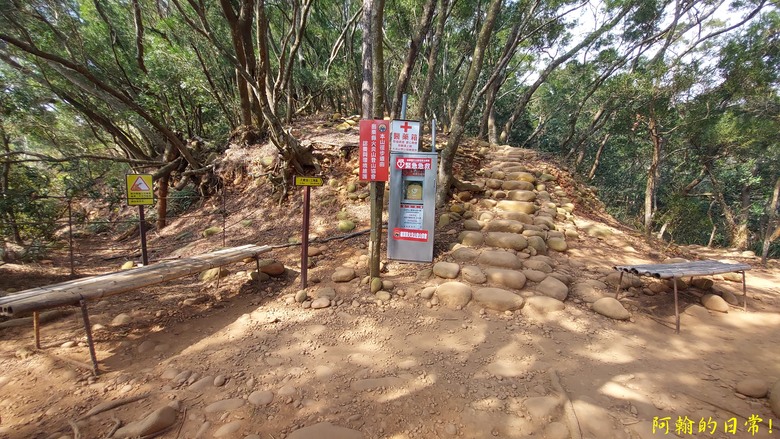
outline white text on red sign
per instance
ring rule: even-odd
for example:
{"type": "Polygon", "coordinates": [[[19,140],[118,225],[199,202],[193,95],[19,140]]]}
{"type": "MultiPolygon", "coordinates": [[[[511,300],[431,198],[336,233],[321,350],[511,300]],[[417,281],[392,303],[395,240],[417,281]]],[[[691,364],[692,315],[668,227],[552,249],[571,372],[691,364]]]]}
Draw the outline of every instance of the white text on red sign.
{"type": "Polygon", "coordinates": [[[421,170],[427,170],[432,169],[432,160],[429,158],[419,158],[401,157],[396,158],[395,167],[402,170],[406,169],[421,170]]]}

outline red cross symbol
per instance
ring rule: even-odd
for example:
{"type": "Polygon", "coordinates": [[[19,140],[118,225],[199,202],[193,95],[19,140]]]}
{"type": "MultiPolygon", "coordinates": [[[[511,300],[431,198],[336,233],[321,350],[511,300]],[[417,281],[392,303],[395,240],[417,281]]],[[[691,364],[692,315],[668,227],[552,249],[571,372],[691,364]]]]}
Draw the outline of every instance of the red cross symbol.
{"type": "Polygon", "coordinates": [[[405,133],[410,129],[413,127],[406,121],[404,121],[404,124],[400,126],[404,131],[405,133]]]}

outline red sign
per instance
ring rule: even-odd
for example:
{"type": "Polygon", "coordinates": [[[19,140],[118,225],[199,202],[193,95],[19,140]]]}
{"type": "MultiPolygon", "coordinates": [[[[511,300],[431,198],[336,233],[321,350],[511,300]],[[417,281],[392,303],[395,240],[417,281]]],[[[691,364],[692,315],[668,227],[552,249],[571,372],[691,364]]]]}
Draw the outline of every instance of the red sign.
{"type": "Polygon", "coordinates": [[[394,228],[393,231],[393,235],[392,235],[395,240],[403,240],[424,242],[428,242],[428,231],[426,230],[411,229],[401,228],[394,228]]]}
{"type": "Polygon", "coordinates": [[[389,136],[390,132],[389,121],[381,120],[360,120],[360,181],[387,181],[389,172],[389,136]]]}
{"type": "Polygon", "coordinates": [[[432,169],[432,158],[396,157],[395,163],[394,165],[396,169],[407,170],[427,170],[432,169]]]}

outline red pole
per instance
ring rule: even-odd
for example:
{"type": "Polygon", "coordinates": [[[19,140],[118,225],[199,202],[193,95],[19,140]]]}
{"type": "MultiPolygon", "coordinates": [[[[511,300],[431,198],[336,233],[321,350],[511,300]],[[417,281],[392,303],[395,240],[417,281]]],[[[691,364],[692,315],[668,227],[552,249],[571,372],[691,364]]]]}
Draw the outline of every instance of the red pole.
{"type": "Polygon", "coordinates": [[[310,186],[305,186],[304,199],[303,221],[302,230],[301,261],[301,275],[302,289],[306,289],[307,285],[308,252],[309,228],[310,202],[310,186]]]}

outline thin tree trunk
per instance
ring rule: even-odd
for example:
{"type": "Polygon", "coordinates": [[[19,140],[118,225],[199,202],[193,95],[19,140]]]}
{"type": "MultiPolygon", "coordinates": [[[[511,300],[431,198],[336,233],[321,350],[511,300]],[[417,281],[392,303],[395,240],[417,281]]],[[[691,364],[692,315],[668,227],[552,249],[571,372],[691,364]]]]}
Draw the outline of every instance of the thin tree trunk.
{"type": "Polygon", "coordinates": [[[605,33],[614,28],[631,9],[631,4],[627,3],[618,14],[609,21],[583,39],[580,43],[573,47],[568,52],[553,60],[540,74],[536,81],[522,94],[515,107],[512,114],[505,124],[499,140],[503,143],[508,137],[514,123],[518,117],[524,113],[527,105],[533,95],[536,91],[547,79],[552,72],[560,65],[574,56],[583,48],[588,46],[594,42],[605,33]]]}
{"type": "Polygon", "coordinates": [[[449,195],[450,188],[454,180],[453,171],[454,159],[462,136],[465,130],[465,116],[469,109],[471,99],[481,72],[485,53],[502,5],[503,0],[492,0],[485,21],[482,26],[475,46],[470,67],[457,102],[455,110],[452,117],[450,134],[446,146],[442,152],[438,178],[436,206],[443,206],[449,195]]]}
{"type": "Polygon", "coordinates": [[[652,160],[647,172],[647,177],[644,200],[644,220],[645,234],[648,238],[652,233],[653,219],[655,212],[655,194],[659,183],[661,155],[663,142],[656,119],[652,114],[649,120],[648,130],[653,147],[652,160]]]}
{"type": "Polygon", "coordinates": [[[729,237],[730,242],[733,243],[737,233],[737,228],[738,228],[734,213],[726,201],[719,182],[716,178],[709,165],[705,162],[704,167],[710,179],[715,200],[721,207],[724,219],[726,223],[727,229],[726,231],[729,237]]]}
{"type": "Polygon", "coordinates": [[[423,41],[425,37],[429,32],[435,10],[436,0],[426,0],[420,20],[417,29],[411,39],[410,46],[408,50],[397,80],[394,98],[391,107],[390,116],[391,120],[396,119],[401,112],[402,97],[406,90],[423,41]]]}
{"type": "Polygon", "coordinates": [[[762,264],[766,266],[769,251],[772,241],[780,237],[780,223],[778,220],[778,209],[780,201],[780,176],[778,176],[775,184],[771,201],[768,205],[767,209],[768,217],[764,237],[762,249],[762,264]]]}
{"type": "MultiPolygon", "coordinates": [[[[14,202],[7,202],[10,182],[10,171],[11,165],[7,157],[2,163],[2,173],[0,173],[0,197],[6,200],[5,216],[10,228],[15,243],[19,245],[23,245],[23,241],[17,224],[13,207],[14,202]]],[[[10,137],[6,132],[1,120],[0,121],[0,139],[2,140],[3,148],[6,153],[10,153],[10,137]]]]}
{"type": "Polygon", "coordinates": [[[602,154],[608,141],[612,134],[607,133],[602,140],[597,151],[591,168],[588,174],[588,180],[592,180],[595,176],[596,171],[599,165],[602,154]]]}
{"type": "MultiPolygon", "coordinates": [[[[427,122],[426,119],[426,112],[436,74],[439,50],[449,10],[449,0],[438,0],[438,8],[439,14],[434,34],[430,43],[430,49],[427,60],[427,72],[422,92],[420,98],[417,118],[421,121],[421,127],[425,127],[427,122]]],[[[420,136],[420,142],[422,142],[422,136],[420,136]]]]}

